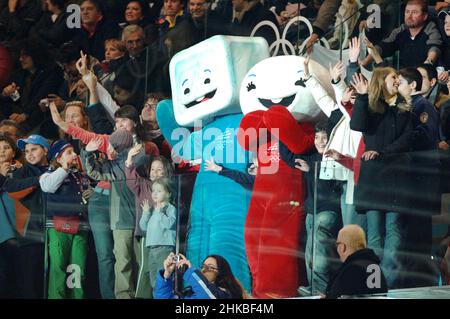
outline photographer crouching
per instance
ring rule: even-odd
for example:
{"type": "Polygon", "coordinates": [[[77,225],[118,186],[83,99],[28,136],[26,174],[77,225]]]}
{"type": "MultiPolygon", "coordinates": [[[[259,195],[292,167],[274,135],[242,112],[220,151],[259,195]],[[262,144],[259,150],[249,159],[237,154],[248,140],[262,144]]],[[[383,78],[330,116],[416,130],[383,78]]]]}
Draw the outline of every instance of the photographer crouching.
{"type": "Polygon", "coordinates": [[[158,273],[154,290],[154,299],[242,299],[246,297],[246,293],[237,279],[234,277],[228,262],[222,256],[216,255],[211,255],[205,258],[200,271],[194,268],[184,255],[178,254],[170,253],[164,262],[164,269],[161,269],[158,273]],[[182,276],[186,289],[181,289],[176,286],[175,274],[182,276]]]}

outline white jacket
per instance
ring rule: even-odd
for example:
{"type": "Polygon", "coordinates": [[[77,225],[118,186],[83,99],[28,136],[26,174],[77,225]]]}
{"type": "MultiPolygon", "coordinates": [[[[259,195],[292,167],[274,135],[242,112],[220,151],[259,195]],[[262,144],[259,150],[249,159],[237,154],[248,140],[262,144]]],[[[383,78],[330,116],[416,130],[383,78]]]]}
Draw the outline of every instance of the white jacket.
{"type": "MultiPolygon", "coordinates": [[[[326,146],[325,151],[332,149],[348,157],[355,158],[362,135],[362,133],[350,129],[350,116],[340,102],[347,85],[342,79],[338,84],[333,84],[333,88],[335,92],[337,103],[330,97],[317,79],[312,76],[306,83],[316,102],[328,118],[334,110],[340,109],[343,114],[342,117],[332,130],[326,146]]],[[[336,180],[347,181],[347,196],[346,201],[349,205],[353,203],[353,190],[354,186],[353,171],[347,168],[330,158],[323,156],[319,178],[326,180],[336,180]]]]}

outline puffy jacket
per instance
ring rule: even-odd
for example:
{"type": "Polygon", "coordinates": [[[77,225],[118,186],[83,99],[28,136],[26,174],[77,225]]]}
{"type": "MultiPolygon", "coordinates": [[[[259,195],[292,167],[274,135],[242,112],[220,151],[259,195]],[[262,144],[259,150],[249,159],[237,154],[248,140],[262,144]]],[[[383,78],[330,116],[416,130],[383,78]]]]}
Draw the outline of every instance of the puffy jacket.
{"type": "MultiPolygon", "coordinates": [[[[185,295],[183,299],[230,299],[231,295],[229,292],[216,286],[208,281],[201,272],[192,267],[187,269],[183,276],[186,287],[190,286],[190,294],[185,295]]],[[[158,273],[154,290],[154,299],[178,299],[179,297],[173,293],[174,279],[174,274],[168,280],[163,277],[164,270],[160,270],[158,273]]]]}

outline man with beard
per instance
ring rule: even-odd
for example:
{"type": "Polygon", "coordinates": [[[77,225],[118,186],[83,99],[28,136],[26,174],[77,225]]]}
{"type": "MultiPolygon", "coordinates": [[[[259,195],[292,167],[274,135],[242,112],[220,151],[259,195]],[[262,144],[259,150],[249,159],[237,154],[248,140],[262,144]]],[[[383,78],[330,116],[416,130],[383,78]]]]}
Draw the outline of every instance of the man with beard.
{"type": "MultiPolygon", "coordinates": [[[[400,27],[393,30],[389,36],[385,39],[376,47],[383,58],[389,57],[399,50],[399,68],[410,66],[415,67],[422,63],[433,64],[437,61],[441,52],[440,47],[442,44],[442,39],[437,26],[434,22],[428,19],[428,8],[425,0],[409,0],[406,2],[404,22],[400,27]]],[[[373,60],[370,54],[360,63],[365,66],[373,60]]]]}

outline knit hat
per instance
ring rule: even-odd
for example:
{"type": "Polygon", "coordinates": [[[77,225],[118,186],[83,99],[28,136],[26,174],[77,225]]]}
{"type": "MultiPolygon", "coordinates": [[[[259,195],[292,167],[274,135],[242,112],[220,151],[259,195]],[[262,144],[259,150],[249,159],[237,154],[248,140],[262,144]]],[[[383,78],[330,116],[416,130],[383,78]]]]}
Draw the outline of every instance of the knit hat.
{"type": "Polygon", "coordinates": [[[50,162],[55,158],[56,158],[62,154],[66,148],[71,147],[73,146],[65,140],[56,140],[51,146],[50,150],[48,154],[48,159],[50,162]]]}
{"type": "Polygon", "coordinates": [[[438,17],[441,19],[445,19],[446,15],[450,15],[450,8],[446,8],[442,10],[438,13],[438,17]]]}
{"type": "Polygon", "coordinates": [[[130,132],[123,129],[120,129],[115,131],[111,136],[110,134],[109,141],[110,143],[116,152],[120,153],[129,148],[132,147],[133,143],[133,137],[131,133],[130,132]]]}

